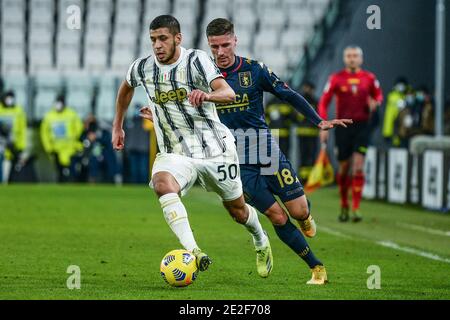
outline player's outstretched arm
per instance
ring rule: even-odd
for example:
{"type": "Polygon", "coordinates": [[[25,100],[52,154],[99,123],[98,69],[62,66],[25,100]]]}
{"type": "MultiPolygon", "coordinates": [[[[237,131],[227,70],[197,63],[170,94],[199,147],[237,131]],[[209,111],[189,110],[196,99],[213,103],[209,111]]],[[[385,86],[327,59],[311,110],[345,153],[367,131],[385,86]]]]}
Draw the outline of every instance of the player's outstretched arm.
{"type": "Polygon", "coordinates": [[[348,124],[352,124],[354,120],[350,119],[335,119],[333,120],[329,120],[331,121],[324,120],[319,123],[318,126],[321,130],[328,130],[334,128],[338,126],[341,126],[346,128],[348,124]]]}
{"type": "MultiPolygon", "coordinates": [[[[306,119],[321,129],[321,141],[326,142],[328,135],[327,130],[334,128],[338,126],[346,127],[354,122],[350,119],[336,119],[328,121],[323,119],[306,100],[305,98],[295,91],[290,88],[287,84],[283,82],[273,73],[266,68],[268,67],[263,67],[263,85],[265,85],[265,90],[269,91],[281,99],[291,104],[296,110],[304,115],[306,119]]],[[[322,105],[328,106],[332,96],[332,91],[327,88],[328,95],[326,101],[321,100],[322,105]]],[[[326,117],[326,112],[322,112],[323,113],[326,117]]]]}
{"type": "Polygon", "coordinates": [[[354,120],[350,119],[345,119],[323,120],[317,113],[311,105],[307,102],[305,98],[296,92],[292,90],[291,94],[286,94],[286,100],[292,104],[297,111],[301,113],[310,121],[316,125],[322,130],[328,130],[334,128],[338,126],[347,127],[347,124],[352,124],[354,120]]]}
{"type": "Polygon", "coordinates": [[[354,120],[350,119],[336,119],[332,120],[324,120],[319,123],[318,126],[321,130],[319,135],[320,141],[322,144],[326,144],[328,141],[329,136],[328,131],[328,130],[336,127],[337,126],[347,127],[347,124],[352,124],[354,120]]]}
{"type": "Polygon", "coordinates": [[[189,102],[194,106],[200,106],[205,101],[217,103],[229,103],[235,101],[235,93],[234,91],[223,78],[217,78],[212,81],[210,85],[214,92],[208,93],[204,92],[200,90],[194,90],[190,93],[189,98],[189,102]]]}
{"type": "Polygon", "coordinates": [[[264,64],[260,63],[261,70],[260,75],[260,83],[264,91],[270,92],[280,99],[287,102],[293,106],[296,111],[304,115],[306,119],[312,123],[317,127],[323,120],[310,104],[306,100],[306,99],[297,92],[293,90],[274,73],[264,64]]]}
{"type": "MultiPolygon", "coordinates": [[[[289,103],[299,112],[303,114],[305,118],[324,131],[334,128],[337,126],[347,127],[347,124],[351,124],[354,122],[350,119],[336,119],[328,121],[323,119],[306,100],[305,98],[295,91],[290,88],[286,83],[281,81],[278,77],[265,66],[262,66],[262,84],[265,91],[269,91],[279,98],[289,103]]],[[[321,115],[324,115],[326,120],[326,112],[323,112],[327,107],[333,95],[333,90],[331,85],[327,84],[325,91],[326,99],[322,98],[320,103],[322,106],[319,110],[322,110],[321,115]]],[[[322,138],[326,136],[326,132],[321,131],[321,140],[324,142],[322,138]]],[[[330,78],[329,83],[333,82],[330,78]]]]}
{"type": "Polygon", "coordinates": [[[125,133],[123,129],[123,124],[126,112],[134,94],[134,88],[128,85],[127,81],[123,81],[118,91],[116,102],[116,112],[115,117],[113,122],[112,137],[112,145],[115,150],[122,150],[124,147],[125,133]]]}

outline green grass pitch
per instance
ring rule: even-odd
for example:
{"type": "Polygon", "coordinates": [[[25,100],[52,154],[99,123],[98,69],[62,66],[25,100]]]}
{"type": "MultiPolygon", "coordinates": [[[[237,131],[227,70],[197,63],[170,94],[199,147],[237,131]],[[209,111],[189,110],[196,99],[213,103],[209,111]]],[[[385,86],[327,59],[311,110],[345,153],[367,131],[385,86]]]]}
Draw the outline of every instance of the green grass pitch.
{"type": "Polygon", "coordinates": [[[426,211],[411,207],[364,201],[361,207],[366,219],[361,224],[337,223],[338,197],[336,188],[326,188],[310,195],[313,215],[318,225],[318,235],[309,242],[314,252],[326,265],[330,282],[327,286],[312,287],[305,284],[310,277],[310,272],[305,263],[280,241],[266,218],[259,217],[270,236],[274,255],[274,270],[268,279],[259,278],[256,272],[254,252],[250,236],[243,227],[235,223],[222,207],[218,197],[195,187],[184,200],[198,244],[210,255],[214,262],[207,272],[201,273],[194,284],[186,288],[172,288],[166,285],[159,273],[159,264],[165,253],[181,246],[164,221],[157,199],[148,187],[25,185],[12,185],[0,188],[0,299],[292,299],[450,299],[450,216],[426,211]],[[81,271],[81,290],[69,290],[66,286],[68,265],[78,265],[81,271]],[[381,289],[368,290],[367,285],[367,268],[372,265],[380,266],[381,273],[381,289]]]}

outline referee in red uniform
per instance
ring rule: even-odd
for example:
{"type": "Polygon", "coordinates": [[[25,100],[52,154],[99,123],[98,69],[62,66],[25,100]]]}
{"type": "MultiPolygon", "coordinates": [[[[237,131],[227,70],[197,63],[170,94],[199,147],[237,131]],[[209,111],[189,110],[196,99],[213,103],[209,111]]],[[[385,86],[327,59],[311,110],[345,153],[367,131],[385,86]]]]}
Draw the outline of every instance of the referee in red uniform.
{"type": "MultiPolygon", "coordinates": [[[[336,95],[336,118],[345,118],[352,119],[354,123],[347,128],[336,128],[335,136],[338,153],[339,168],[337,179],[341,201],[341,212],[339,216],[339,221],[344,222],[350,220],[349,212],[350,208],[348,200],[349,189],[352,189],[352,220],[356,222],[361,221],[362,217],[359,209],[364,183],[364,161],[370,133],[369,122],[371,115],[381,104],[383,100],[383,95],[378,81],[373,73],[361,69],[363,61],[363,50],[357,46],[347,46],[344,51],[344,59],[345,69],[331,75],[325,88],[319,103],[318,112],[323,119],[327,119],[327,110],[333,96],[336,95]]],[[[321,142],[326,143],[328,138],[328,131],[320,131],[321,142]]]]}

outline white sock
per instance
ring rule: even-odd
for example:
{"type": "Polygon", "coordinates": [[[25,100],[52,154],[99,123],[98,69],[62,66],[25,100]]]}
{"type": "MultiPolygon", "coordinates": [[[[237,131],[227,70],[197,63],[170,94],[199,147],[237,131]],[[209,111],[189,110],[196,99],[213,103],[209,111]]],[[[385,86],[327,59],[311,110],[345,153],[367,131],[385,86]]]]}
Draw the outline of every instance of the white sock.
{"type": "Polygon", "coordinates": [[[259,248],[267,246],[268,238],[264,232],[262,227],[259,221],[257,212],[256,211],[253,207],[247,204],[246,205],[249,210],[249,216],[247,221],[244,226],[245,226],[247,230],[251,233],[255,247],[259,248]]]}
{"type": "Polygon", "coordinates": [[[166,221],[179,240],[182,246],[187,250],[191,252],[198,247],[194,238],[188,219],[187,212],[184,206],[179,197],[177,193],[171,193],[161,196],[159,199],[166,221]]]}

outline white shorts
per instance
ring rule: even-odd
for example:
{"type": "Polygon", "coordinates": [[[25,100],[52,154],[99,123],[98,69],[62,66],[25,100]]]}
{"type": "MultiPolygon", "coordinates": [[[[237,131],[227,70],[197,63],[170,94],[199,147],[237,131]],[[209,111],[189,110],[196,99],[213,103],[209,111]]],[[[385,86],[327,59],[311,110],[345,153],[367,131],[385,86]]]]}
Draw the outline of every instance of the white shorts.
{"type": "MultiPolygon", "coordinates": [[[[239,161],[236,149],[234,143],[227,143],[227,151],[223,154],[217,157],[205,159],[196,159],[181,155],[169,153],[159,153],[156,157],[152,171],[152,176],[159,172],[167,172],[171,174],[178,183],[181,189],[181,195],[184,196],[197,180],[208,191],[212,191],[216,193],[221,197],[222,201],[231,201],[237,199],[243,194],[242,183],[240,177],[239,161]]],[[[152,180],[148,185],[153,188],[152,180]]]]}

